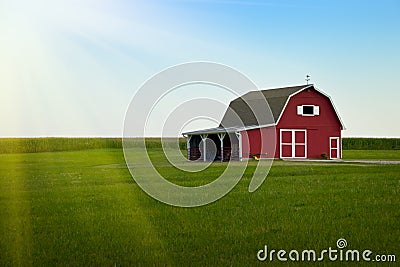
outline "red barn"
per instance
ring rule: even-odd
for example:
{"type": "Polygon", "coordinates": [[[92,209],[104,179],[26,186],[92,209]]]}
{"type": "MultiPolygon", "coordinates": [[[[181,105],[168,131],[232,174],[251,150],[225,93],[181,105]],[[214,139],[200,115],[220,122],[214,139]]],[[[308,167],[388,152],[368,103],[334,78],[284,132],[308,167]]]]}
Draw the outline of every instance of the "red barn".
{"type": "Polygon", "coordinates": [[[250,92],[232,101],[221,122],[219,127],[183,133],[187,140],[188,156],[189,160],[225,160],[236,159],[240,160],[253,157],[270,158],[287,158],[294,159],[321,158],[338,159],[342,157],[341,136],[341,131],[344,130],[344,126],[330,97],[311,84],[305,85],[250,92]],[[252,112],[256,109],[260,110],[260,106],[264,104],[267,100],[271,111],[270,118],[260,124],[252,112]],[[241,125],[234,125],[231,120],[233,112],[240,118],[241,125]]]}

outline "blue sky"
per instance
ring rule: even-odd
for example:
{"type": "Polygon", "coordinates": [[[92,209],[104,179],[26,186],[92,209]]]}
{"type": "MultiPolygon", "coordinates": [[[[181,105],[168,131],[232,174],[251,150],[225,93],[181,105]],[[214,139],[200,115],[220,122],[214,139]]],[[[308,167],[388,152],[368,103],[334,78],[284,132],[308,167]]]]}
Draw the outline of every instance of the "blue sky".
{"type": "MultiPolygon", "coordinates": [[[[161,1],[46,1],[0,0],[0,136],[121,136],[125,111],[133,95],[148,78],[167,67],[189,61],[211,61],[229,65],[245,73],[261,88],[269,88],[303,84],[305,75],[310,74],[312,83],[331,95],[347,128],[344,136],[400,136],[399,114],[400,84],[397,78],[400,72],[400,1],[360,1],[356,0],[340,1],[251,1],[230,0],[188,1],[169,0],[161,1]]],[[[220,101],[228,103],[233,96],[204,89],[202,96],[207,92],[220,101]]],[[[195,96],[195,90],[191,87],[184,94],[195,96]]],[[[156,131],[148,135],[158,135],[156,131]]]]}

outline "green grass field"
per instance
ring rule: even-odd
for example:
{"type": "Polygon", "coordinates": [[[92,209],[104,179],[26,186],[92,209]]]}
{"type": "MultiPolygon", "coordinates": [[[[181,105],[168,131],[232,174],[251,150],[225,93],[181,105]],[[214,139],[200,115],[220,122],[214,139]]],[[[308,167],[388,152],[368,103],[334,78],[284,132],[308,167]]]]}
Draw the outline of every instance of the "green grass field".
{"type": "MultiPolygon", "coordinates": [[[[0,154],[0,266],[34,265],[39,266],[105,266],[160,265],[185,266],[189,265],[208,266],[275,264],[279,262],[258,262],[256,253],[266,245],[275,249],[311,249],[320,250],[336,246],[336,239],[345,238],[350,249],[370,249],[375,253],[396,255],[398,262],[400,257],[400,165],[382,165],[307,163],[275,161],[269,175],[261,187],[255,193],[248,193],[247,188],[256,163],[252,161],[238,185],[224,198],[207,206],[196,208],[179,208],[166,205],[151,198],[136,185],[125,166],[122,150],[116,148],[58,152],[0,154]]],[[[203,173],[185,177],[176,169],[166,165],[159,149],[155,148],[150,150],[156,166],[172,181],[189,183],[195,185],[208,182],[224,170],[226,163],[215,163],[203,173]]],[[[344,157],[354,159],[383,159],[400,160],[400,150],[387,151],[344,151],[344,157]]]]}
{"type": "Polygon", "coordinates": [[[400,160],[400,150],[345,150],[344,149],[343,154],[344,159],[352,159],[371,160],[400,160]]]}

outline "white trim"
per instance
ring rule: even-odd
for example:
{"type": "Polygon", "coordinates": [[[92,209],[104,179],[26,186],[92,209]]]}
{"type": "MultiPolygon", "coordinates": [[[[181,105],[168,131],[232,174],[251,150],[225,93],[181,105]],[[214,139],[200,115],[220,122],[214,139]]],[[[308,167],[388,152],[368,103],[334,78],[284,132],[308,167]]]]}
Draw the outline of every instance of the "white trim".
{"type": "Polygon", "coordinates": [[[332,159],[339,159],[341,158],[340,151],[341,144],[340,139],[341,141],[340,137],[329,137],[329,158],[332,159]],[[332,158],[332,150],[336,150],[336,154],[337,156],[336,158],[332,158]],[[332,148],[332,140],[337,140],[336,143],[336,147],[334,148],[332,148]]]}
{"type": "Polygon", "coordinates": [[[285,103],[284,107],[282,108],[284,109],[282,109],[277,121],[275,123],[277,126],[279,122],[291,98],[292,97],[306,89],[311,87],[313,86],[312,84],[307,86],[306,86],[298,91],[290,95],[289,96],[285,103]]]}
{"type": "Polygon", "coordinates": [[[190,143],[192,136],[193,135],[188,135],[187,138],[187,152],[188,160],[190,160],[190,143]]]}
{"type": "Polygon", "coordinates": [[[203,142],[203,161],[207,161],[206,142],[206,140],[208,136],[208,134],[201,134],[200,136],[203,142]]]}
{"type": "Polygon", "coordinates": [[[220,142],[220,150],[221,162],[223,162],[223,141],[226,134],[224,133],[219,133],[216,135],[218,135],[220,142]]]}
{"type": "Polygon", "coordinates": [[[241,132],[237,132],[235,133],[238,139],[238,143],[239,147],[238,149],[239,151],[238,150],[239,154],[239,159],[241,162],[243,157],[242,154],[242,139],[241,132]]]}
{"type": "Polygon", "coordinates": [[[308,148],[307,143],[307,129],[280,129],[280,138],[279,143],[280,143],[279,147],[280,151],[280,158],[283,159],[293,158],[294,159],[303,159],[307,158],[307,152],[308,148]],[[290,145],[292,150],[292,154],[291,157],[283,157],[282,154],[282,149],[283,145],[290,145]],[[304,132],[304,139],[305,137],[304,143],[296,143],[295,137],[295,133],[297,132],[304,132]],[[296,157],[296,145],[304,145],[304,157],[296,157]],[[291,132],[291,142],[289,143],[283,143],[282,140],[282,133],[285,132],[291,132]]]}
{"type": "Polygon", "coordinates": [[[316,105],[314,105],[314,114],[315,116],[319,116],[320,114],[320,107],[316,105]]]}
{"type": "Polygon", "coordinates": [[[297,106],[297,115],[303,115],[303,106],[301,105],[299,106],[297,106]]]}

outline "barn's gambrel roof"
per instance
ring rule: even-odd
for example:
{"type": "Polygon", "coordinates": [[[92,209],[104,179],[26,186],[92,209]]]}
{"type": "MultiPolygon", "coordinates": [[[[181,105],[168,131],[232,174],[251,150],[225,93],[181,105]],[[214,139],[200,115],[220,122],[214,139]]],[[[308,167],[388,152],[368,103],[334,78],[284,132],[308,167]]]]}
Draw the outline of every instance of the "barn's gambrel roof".
{"type": "Polygon", "coordinates": [[[346,129],[329,95],[317,89],[313,84],[303,85],[270,89],[266,89],[258,91],[252,91],[247,93],[242,96],[231,101],[229,106],[219,126],[220,127],[184,133],[184,135],[189,134],[217,133],[224,132],[229,132],[246,130],[277,125],[290,98],[304,90],[309,89],[313,89],[328,98],[334,110],[341,125],[342,129],[346,129]],[[253,111],[265,109],[265,100],[268,102],[272,115],[263,117],[262,125],[258,122],[253,111]],[[237,117],[238,115],[243,125],[239,126],[237,124],[237,120],[231,119],[237,117]],[[263,95],[264,99],[260,98],[261,94],[263,95]],[[233,111],[237,116],[232,114],[233,111]]]}
{"type": "Polygon", "coordinates": [[[304,85],[262,90],[261,91],[252,91],[242,96],[231,101],[230,105],[221,122],[220,127],[232,127],[231,120],[232,114],[230,114],[230,109],[235,112],[241,119],[245,127],[258,126],[263,127],[267,125],[278,123],[288,102],[289,102],[290,98],[304,90],[309,89],[314,89],[328,98],[332,105],[340,122],[343,129],[344,129],[344,125],[342,122],[330,97],[321,91],[315,88],[313,84],[308,85],[304,85]],[[259,105],[265,105],[265,100],[268,102],[272,115],[267,121],[263,121],[263,125],[259,125],[252,109],[255,110],[260,109],[259,105]],[[265,99],[260,99],[260,92],[261,92],[265,99]]]}

